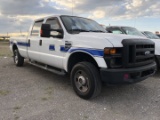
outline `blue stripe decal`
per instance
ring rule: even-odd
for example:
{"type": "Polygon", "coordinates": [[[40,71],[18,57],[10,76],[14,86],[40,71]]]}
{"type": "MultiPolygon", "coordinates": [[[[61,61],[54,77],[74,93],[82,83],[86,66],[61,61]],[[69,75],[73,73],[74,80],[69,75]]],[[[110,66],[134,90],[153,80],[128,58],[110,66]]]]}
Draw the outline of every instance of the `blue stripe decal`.
{"type": "Polygon", "coordinates": [[[63,47],[62,45],[60,48],[60,51],[64,52],[68,52],[71,53],[77,51],[83,51],[88,53],[94,56],[101,57],[105,56],[104,55],[104,51],[99,49],[95,49],[85,48],[77,48],[65,49],[64,45],[63,47]]]}
{"type": "Polygon", "coordinates": [[[69,48],[65,48],[65,46],[60,46],[60,51],[63,52],[68,52],[69,48]]]}
{"type": "Polygon", "coordinates": [[[49,48],[50,51],[55,51],[55,46],[54,45],[50,45],[49,48]]]}
{"type": "Polygon", "coordinates": [[[69,52],[71,53],[77,51],[83,51],[89,53],[94,56],[100,56],[100,57],[104,56],[104,51],[102,50],[91,49],[85,48],[76,48],[74,49],[70,49],[69,52]]]}
{"type": "Polygon", "coordinates": [[[30,47],[30,44],[25,42],[17,42],[17,45],[21,46],[30,47]]]}

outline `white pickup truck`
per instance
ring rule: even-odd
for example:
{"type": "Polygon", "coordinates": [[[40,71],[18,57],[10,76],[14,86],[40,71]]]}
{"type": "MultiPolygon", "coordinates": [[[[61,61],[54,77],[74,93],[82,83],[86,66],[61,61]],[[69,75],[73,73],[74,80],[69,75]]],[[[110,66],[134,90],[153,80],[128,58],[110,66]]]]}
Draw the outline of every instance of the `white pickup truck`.
{"type": "Polygon", "coordinates": [[[156,69],[155,59],[154,61],[155,44],[151,41],[144,38],[140,38],[135,36],[117,35],[106,33],[105,31],[99,24],[92,20],[80,17],[73,16],[59,15],[53,15],[55,16],[46,17],[41,19],[35,20],[30,29],[27,38],[21,37],[14,37],[10,39],[10,48],[13,52],[14,56],[13,56],[15,64],[18,66],[22,66],[24,62],[24,59],[29,59],[29,63],[44,69],[61,75],[70,74],[71,81],[75,92],[78,96],[84,99],[89,99],[94,97],[98,95],[101,91],[102,82],[106,82],[110,84],[129,83],[135,83],[144,80],[155,73],[156,69]]]}

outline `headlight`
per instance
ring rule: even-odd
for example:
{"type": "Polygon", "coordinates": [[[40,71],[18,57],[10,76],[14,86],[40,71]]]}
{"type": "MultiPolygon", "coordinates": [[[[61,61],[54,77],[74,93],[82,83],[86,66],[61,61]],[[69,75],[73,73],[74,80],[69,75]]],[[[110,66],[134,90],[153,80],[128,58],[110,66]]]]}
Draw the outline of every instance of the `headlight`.
{"type": "Polygon", "coordinates": [[[122,48],[104,48],[104,58],[109,68],[118,68],[122,67],[122,48]]]}

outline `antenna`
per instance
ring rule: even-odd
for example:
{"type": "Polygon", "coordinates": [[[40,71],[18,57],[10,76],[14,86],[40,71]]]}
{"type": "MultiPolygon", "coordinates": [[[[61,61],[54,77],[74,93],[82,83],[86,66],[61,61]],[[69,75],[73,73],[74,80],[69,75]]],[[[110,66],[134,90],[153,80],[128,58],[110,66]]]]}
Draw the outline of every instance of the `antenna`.
{"type": "Polygon", "coordinates": [[[73,9],[75,2],[76,1],[72,0],[72,17],[74,13],[74,7],[73,9]]]}
{"type": "Polygon", "coordinates": [[[136,27],[137,21],[137,16],[134,21],[134,27],[136,27]]]}
{"type": "Polygon", "coordinates": [[[72,17],[73,15],[73,0],[72,1],[72,17]]]}

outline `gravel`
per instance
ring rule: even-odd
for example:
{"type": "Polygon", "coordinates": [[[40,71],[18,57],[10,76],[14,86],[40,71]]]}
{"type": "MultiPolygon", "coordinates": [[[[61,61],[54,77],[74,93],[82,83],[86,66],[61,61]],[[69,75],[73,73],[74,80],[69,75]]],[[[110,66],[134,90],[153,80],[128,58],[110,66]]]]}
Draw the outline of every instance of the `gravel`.
{"type": "Polygon", "coordinates": [[[136,84],[128,85],[114,86],[110,86],[104,85],[101,94],[97,98],[87,101],[80,98],[75,94],[73,90],[68,76],[59,76],[52,73],[33,66],[25,62],[24,67],[16,67],[13,63],[12,57],[5,57],[1,56],[0,59],[0,120],[160,120],[160,72],[144,81],[136,84]]]}

